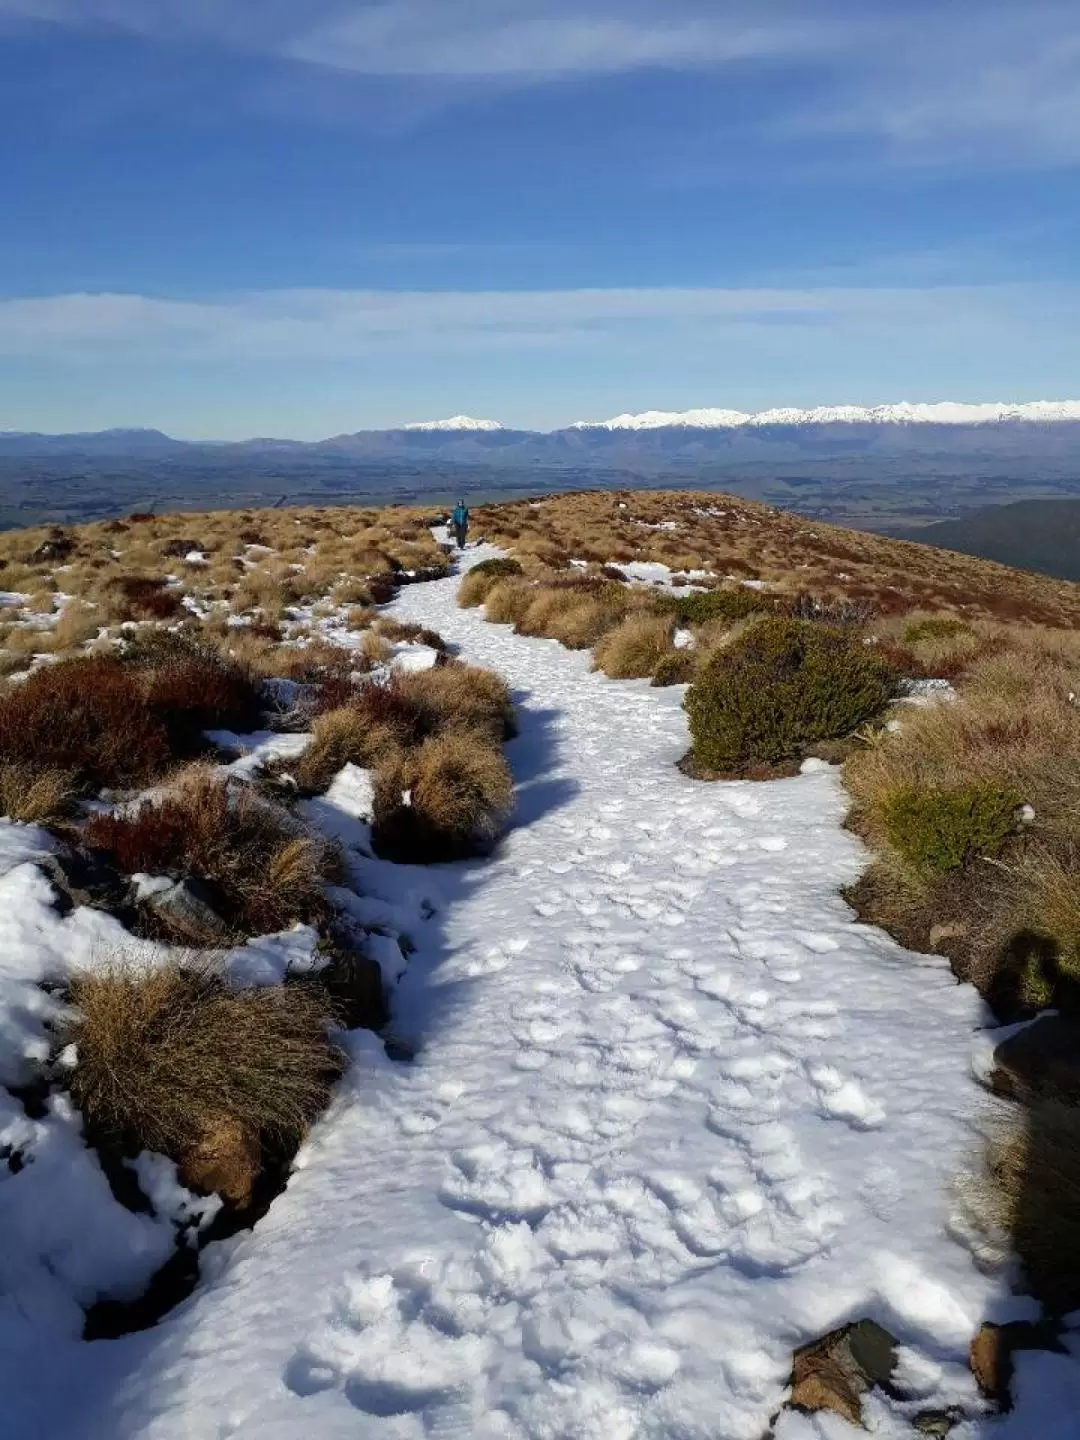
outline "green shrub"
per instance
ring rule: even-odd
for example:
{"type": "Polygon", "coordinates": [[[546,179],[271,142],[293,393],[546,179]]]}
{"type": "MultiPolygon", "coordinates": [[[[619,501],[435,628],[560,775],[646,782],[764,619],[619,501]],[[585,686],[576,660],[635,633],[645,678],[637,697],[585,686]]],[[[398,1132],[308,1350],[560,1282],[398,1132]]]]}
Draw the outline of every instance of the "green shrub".
{"type": "Polygon", "coordinates": [[[507,557],[497,557],[482,562],[471,568],[463,578],[458,594],[458,603],[463,609],[481,604],[495,584],[508,578],[520,576],[523,572],[520,564],[514,559],[507,557]]]}
{"type": "Polygon", "coordinates": [[[970,625],[963,621],[952,617],[941,616],[923,618],[909,623],[903,631],[902,642],[909,645],[928,640],[947,640],[970,636],[975,633],[970,625]]]}
{"type": "Polygon", "coordinates": [[[898,676],[893,667],[851,629],[770,616],[756,622],[708,662],[689,689],[684,704],[689,717],[694,763],[708,771],[733,772],[755,765],[770,765],[796,757],[812,742],[845,736],[880,713],[895,692],[898,676]]]}
{"type": "Polygon", "coordinates": [[[653,672],[652,683],[653,687],[663,687],[692,682],[697,662],[695,651],[688,647],[670,651],[659,663],[653,672]]]}
{"type": "Polygon", "coordinates": [[[751,588],[741,587],[737,589],[718,589],[682,596],[667,603],[674,612],[677,625],[684,626],[702,624],[715,619],[725,619],[733,622],[744,619],[751,615],[766,612],[774,608],[776,601],[751,588]]]}
{"type": "Polygon", "coordinates": [[[998,856],[1016,827],[1016,813],[1022,797],[1006,787],[991,783],[973,783],[951,788],[920,789],[906,786],[893,792],[885,802],[884,817],[886,836],[905,862],[922,872],[940,876],[959,869],[978,856],[998,856]]]}

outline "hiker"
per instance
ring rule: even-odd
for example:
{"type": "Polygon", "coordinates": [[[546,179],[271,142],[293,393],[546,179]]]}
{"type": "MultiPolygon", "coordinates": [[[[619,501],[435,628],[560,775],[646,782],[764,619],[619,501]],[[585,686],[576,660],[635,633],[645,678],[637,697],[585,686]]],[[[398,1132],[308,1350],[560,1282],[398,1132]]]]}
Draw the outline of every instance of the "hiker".
{"type": "Polygon", "coordinates": [[[466,540],[469,522],[469,510],[463,499],[459,499],[451,517],[455,532],[458,549],[463,551],[466,546],[466,540]]]}

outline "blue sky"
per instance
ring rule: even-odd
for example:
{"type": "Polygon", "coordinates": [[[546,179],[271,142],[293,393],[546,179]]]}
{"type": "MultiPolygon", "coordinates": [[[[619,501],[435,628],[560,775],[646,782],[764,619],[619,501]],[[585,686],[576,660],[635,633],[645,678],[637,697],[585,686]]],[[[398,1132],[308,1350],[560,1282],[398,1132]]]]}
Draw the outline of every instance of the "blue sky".
{"type": "Polygon", "coordinates": [[[463,412],[541,428],[631,409],[862,403],[907,399],[1015,400],[1080,397],[1080,8],[1071,0],[492,0],[0,0],[0,429],[68,430],[140,423],[188,436],[323,435],[463,412]]]}

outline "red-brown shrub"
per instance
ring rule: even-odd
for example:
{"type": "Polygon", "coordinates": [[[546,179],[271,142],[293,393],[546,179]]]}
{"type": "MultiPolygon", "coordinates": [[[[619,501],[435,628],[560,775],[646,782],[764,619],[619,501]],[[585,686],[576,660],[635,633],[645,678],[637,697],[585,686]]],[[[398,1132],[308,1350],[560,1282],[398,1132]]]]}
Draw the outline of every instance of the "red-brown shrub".
{"type": "Polygon", "coordinates": [[[171,748],[165,724],[145,703],[135,673],[112,657],[96,656],[75,659],[39,669],[22,682],[0,691],[0,755],[6,761],[22,761],[38,769],[57,769],[73,773],[77,787],[85,790],[141,784],[160,774],[171,761],[171,748]]]}
{"type": "Polygon", "coordinates": [[[105,852],[124,872],[195,877],[212,885],[218,914],[241,934],[258,934],[279,931],[299,921],[317,920],[326,912],[325,884],[341,879],[340,856],[332,845],[306,830],[285,811],[265,800],[247,785],[234,785],[215,776],[212,770],[196,767],[167,796],[144,802],[130,814],[93,814],[83,828],[82,837],[89,848],[105,852]]]}
{"type": "Polygon", "coordinates": [[[60,770],[73,774],[76,788],[83,791],[140,785],[158,777],[178,758],[189,758],[207,749],[202,731],[216,726],[244,731],[254,729],[260,714],[260,693],[248,671],[215,649],[174,636],[157,635],[135,642],[122,659],[112,656],[82,656],[42,668],[0,691],[0,760],[23,763],[37,770],[60,770]]]}
{"type": "Polygon", "coordinates": [[[154,577],[129,575],[116,577],[109,582],[109,590],[116,598],[118,616],[122,621],[175,619],[186,614],[179,592],[167,589],[165,580],[154,577]]]}

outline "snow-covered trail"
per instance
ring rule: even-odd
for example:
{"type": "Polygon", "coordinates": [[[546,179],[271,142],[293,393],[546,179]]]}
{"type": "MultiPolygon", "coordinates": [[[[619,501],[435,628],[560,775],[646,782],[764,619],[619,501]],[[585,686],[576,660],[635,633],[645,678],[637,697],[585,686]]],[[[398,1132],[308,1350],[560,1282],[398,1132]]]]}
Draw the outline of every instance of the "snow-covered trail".
{"type": "MultiPolygon", "coordinates": [[[[836,775],[823,769],[772,784],[691,782],[673,765],[687,742],[680,694],[590,674],[588,658],[457,611],[453,579],[405,589],[394,613],[437,629],[469,659],[503,673],[521,701],[522,736],[509,747],[519,785],[519,823],[494,858],[429,873],[430,894],[441,908],[397,995],[398,1028],[422,1046],[414,1064],[391,1064],[370,1035],[355,1036],[356,1062],[331,1111],[301,1155],[302,1168],[255,1232],[208,1251],[201,1290],[152,1333],[82,1348],[84,1372],[70,1379],[79,1403],[64,1440],[325,1440],[429,1436],[513,1440],[759,1440],[783,1393],[793,1346],[848,1319],[872,1314],[900,1338],[917,1408],[972,1397],[965,1348],[999,1289],[948,1234],[951,1177],[969,1159],[976,1095],[970,1069],[974,1032],[987,1021],[974,991],[955,983],[944,961],[908,955],[881,933],[855,923],[837,891],[861,866],[858,842],[839,828],[845,804],[836,775]]],[[[804,1416],[784,1414],[778,1437],[840,1434],[804,1416]]],[[[873,1400],[880,1435],[911,1433],[873,1400]]]]}

